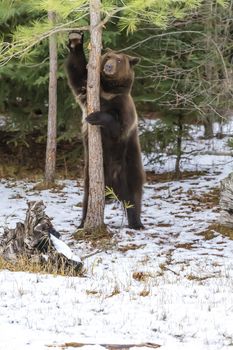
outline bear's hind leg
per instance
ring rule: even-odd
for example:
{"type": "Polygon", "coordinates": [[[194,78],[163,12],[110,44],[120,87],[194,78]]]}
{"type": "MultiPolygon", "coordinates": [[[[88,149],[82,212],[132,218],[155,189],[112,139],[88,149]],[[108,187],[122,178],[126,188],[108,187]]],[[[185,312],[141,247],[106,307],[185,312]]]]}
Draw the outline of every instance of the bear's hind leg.
{"type": "Polygon", "coordinates": [[[140,220],[141,208],[142,189],[139,185],[139,188],[135,188],[135,186],[132,188],[128,185],[126,177],[126,173],[123,171],[119,177],[118,182],[114,187],[113,189],[116,194],[125,207],[127,213],[128,223],[129,227],[133,229],[143,229],[144,227],[140,220]]]}
{"type": "Polygon", "coordinates": [[[130,206],[133,206],[127,209],[127,214],[129,227],[135,229],[143,229],[144,227],[141,221],[141,217],[140,219],[141,213],[141,204],[142,192],[141,190],[137,190],[137,191],[133,193],[133,195],[129,196],[132,198],[129,201],[130,206]]]}

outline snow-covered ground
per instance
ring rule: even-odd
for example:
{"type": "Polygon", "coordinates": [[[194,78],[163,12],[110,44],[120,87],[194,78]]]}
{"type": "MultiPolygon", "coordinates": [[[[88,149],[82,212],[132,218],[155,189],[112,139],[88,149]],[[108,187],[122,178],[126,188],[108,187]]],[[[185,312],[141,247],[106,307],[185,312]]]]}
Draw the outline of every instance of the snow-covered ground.
{"type": "MultiPolygon", "coordinates": [[[[63,344],[71,342],[93,344],[82,347],[82,349],[105,349],[99,344],[145,344],[141,349],[149,349],[149,343],[161,345],[160,349],[165,350],[195,349],[230,350],[233,346],[233,241],[216,232],[207,240],[202,233],[210,225],[218,220],[218,208],[206,204],[205,195],[217,188],[224,177],[233,170],[233,158],[229,156],[202,154],[207,151],[228,152],[227,139],[206,141],[201,138],[203,128],[193,128],[193,140],[186,141],[184,150],[200,149],[201,154],[195,154],[191,160],[186,159],[182,164],[184,170],[206,170],[207,174],[184,180],[159,183],[146,183],[144,193],[142,219],[147,229],[140,231],[128,230],[125,220],[122,229],[122,210],[116,203],[108,204],[105,211],[106,222],[115,233],[106,245],[101,244],[103,251],[85,260],[85,277],[66,277],[36,274],[21,272],[0,271],[0,350],[26,349],[71,348],[63,344]]],[[[12,181],[1,179],[0,184],[0,225],[13,227],[18,220],[24,220],[27,200],[43,199],[47,207],[46,213],[53,218],[54,227],[62,234],[62,239],[78,254],[83,256],[98,248],[98,242],[94,248],[89,242],[74,240],[72,234],[76,231],[81,215],[82,188],[74,181],[62,181],[63,189],[38,191],[33,189],[35,184],[24,181],[12,181]]],[[[150,166],[150,170],[161,172],[172,169],[174,162],[168,158],[163,167],[158,165],[150,166]]],[[[232,132],[233,124],[227,124],[225,132],[232,132]]]]}

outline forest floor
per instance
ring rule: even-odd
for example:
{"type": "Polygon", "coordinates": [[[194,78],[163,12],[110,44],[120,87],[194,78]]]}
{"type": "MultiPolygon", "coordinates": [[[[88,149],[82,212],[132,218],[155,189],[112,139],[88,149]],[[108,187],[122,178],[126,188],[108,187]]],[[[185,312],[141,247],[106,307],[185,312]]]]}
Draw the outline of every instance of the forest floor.
{"type": "MultiPolygon", "coordinates": [[[[43,199],[47,207],[46,212],[53,220],[54,227],[61,233],[63,239],[80,257],[99,249],[102,251],[85,260],[83,277],[73,277],[15,271],[0,268],[0,329],[1,333],[0,348],[5,350],[46,349],[70,349],[79,347],[84,350],[91,349],[146,349],[158,347],[162,350],[196,349],[229,350],[233,348],[233,240],[219,233],[218,226],[219,209],[218,205],[220,181],[233,170],[233,158],[222,154],[232,151],[227,146],[228,137],[221,139],[204,140],[202,127],[193,127],[191,139],[185,140],[184,147],[189,154],[182,163],[182,168],[186,176],[178,181],[167,180],[165,175],[174,169],[174,158],[165,158],[165,163],[145,166],[150,173],[144,191],[142,218],[146,230],[137,231],[127,228],[123,212],[117,203],[107,204],[105,214],[106,222],[113,232],[112,237],[91,241],[73,238],[81,217],[82,183],[70,180],[59,181],[60,187],[41,191],[34,189],[36,182],[18,181],[2,179],[0,183],[0,235],[4,226],[14,227],[16,222],[24,220],[28,200],[43,199]],[[116,344],[109,347],[105,344],[116,344]]],[[[224,126],[224,133],[232,133],[233,123],[224,126]]]]}

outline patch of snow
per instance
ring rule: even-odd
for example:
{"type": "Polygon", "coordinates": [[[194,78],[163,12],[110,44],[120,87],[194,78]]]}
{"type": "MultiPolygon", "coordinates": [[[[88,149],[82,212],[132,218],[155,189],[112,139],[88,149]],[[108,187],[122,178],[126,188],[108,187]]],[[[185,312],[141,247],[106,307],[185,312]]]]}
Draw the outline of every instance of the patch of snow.
{"type": "Polygon", "coordinates": [[[0,128],[2,128],[6,126],[7,122],[7,117],[2,115],[0,115],[0,128]]]}
{"type": "Polygon", "coordinates": [[[57,251],[62,254],[68,259],[76,262],[81,263],[81,258],[73,253],[71,249],[70,249],[68,245],[61,240],[57,238],[53,235],[50,236],[50,237],[53,244],[57,251]]]}

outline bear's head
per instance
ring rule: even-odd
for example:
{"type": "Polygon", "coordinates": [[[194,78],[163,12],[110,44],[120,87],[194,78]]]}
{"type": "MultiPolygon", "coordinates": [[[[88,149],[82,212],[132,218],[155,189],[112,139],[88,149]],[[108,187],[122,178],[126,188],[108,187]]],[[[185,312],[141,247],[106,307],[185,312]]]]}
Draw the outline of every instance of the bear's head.
{"type": "Polygon", "coordinates": [[[134,71],[133,67],[141,60],[137,57],[134,57],[121,53],[109,50],[101,57],[101,82],[105,92],[126,93],[130,91],[134,80],[134,71]]]}

